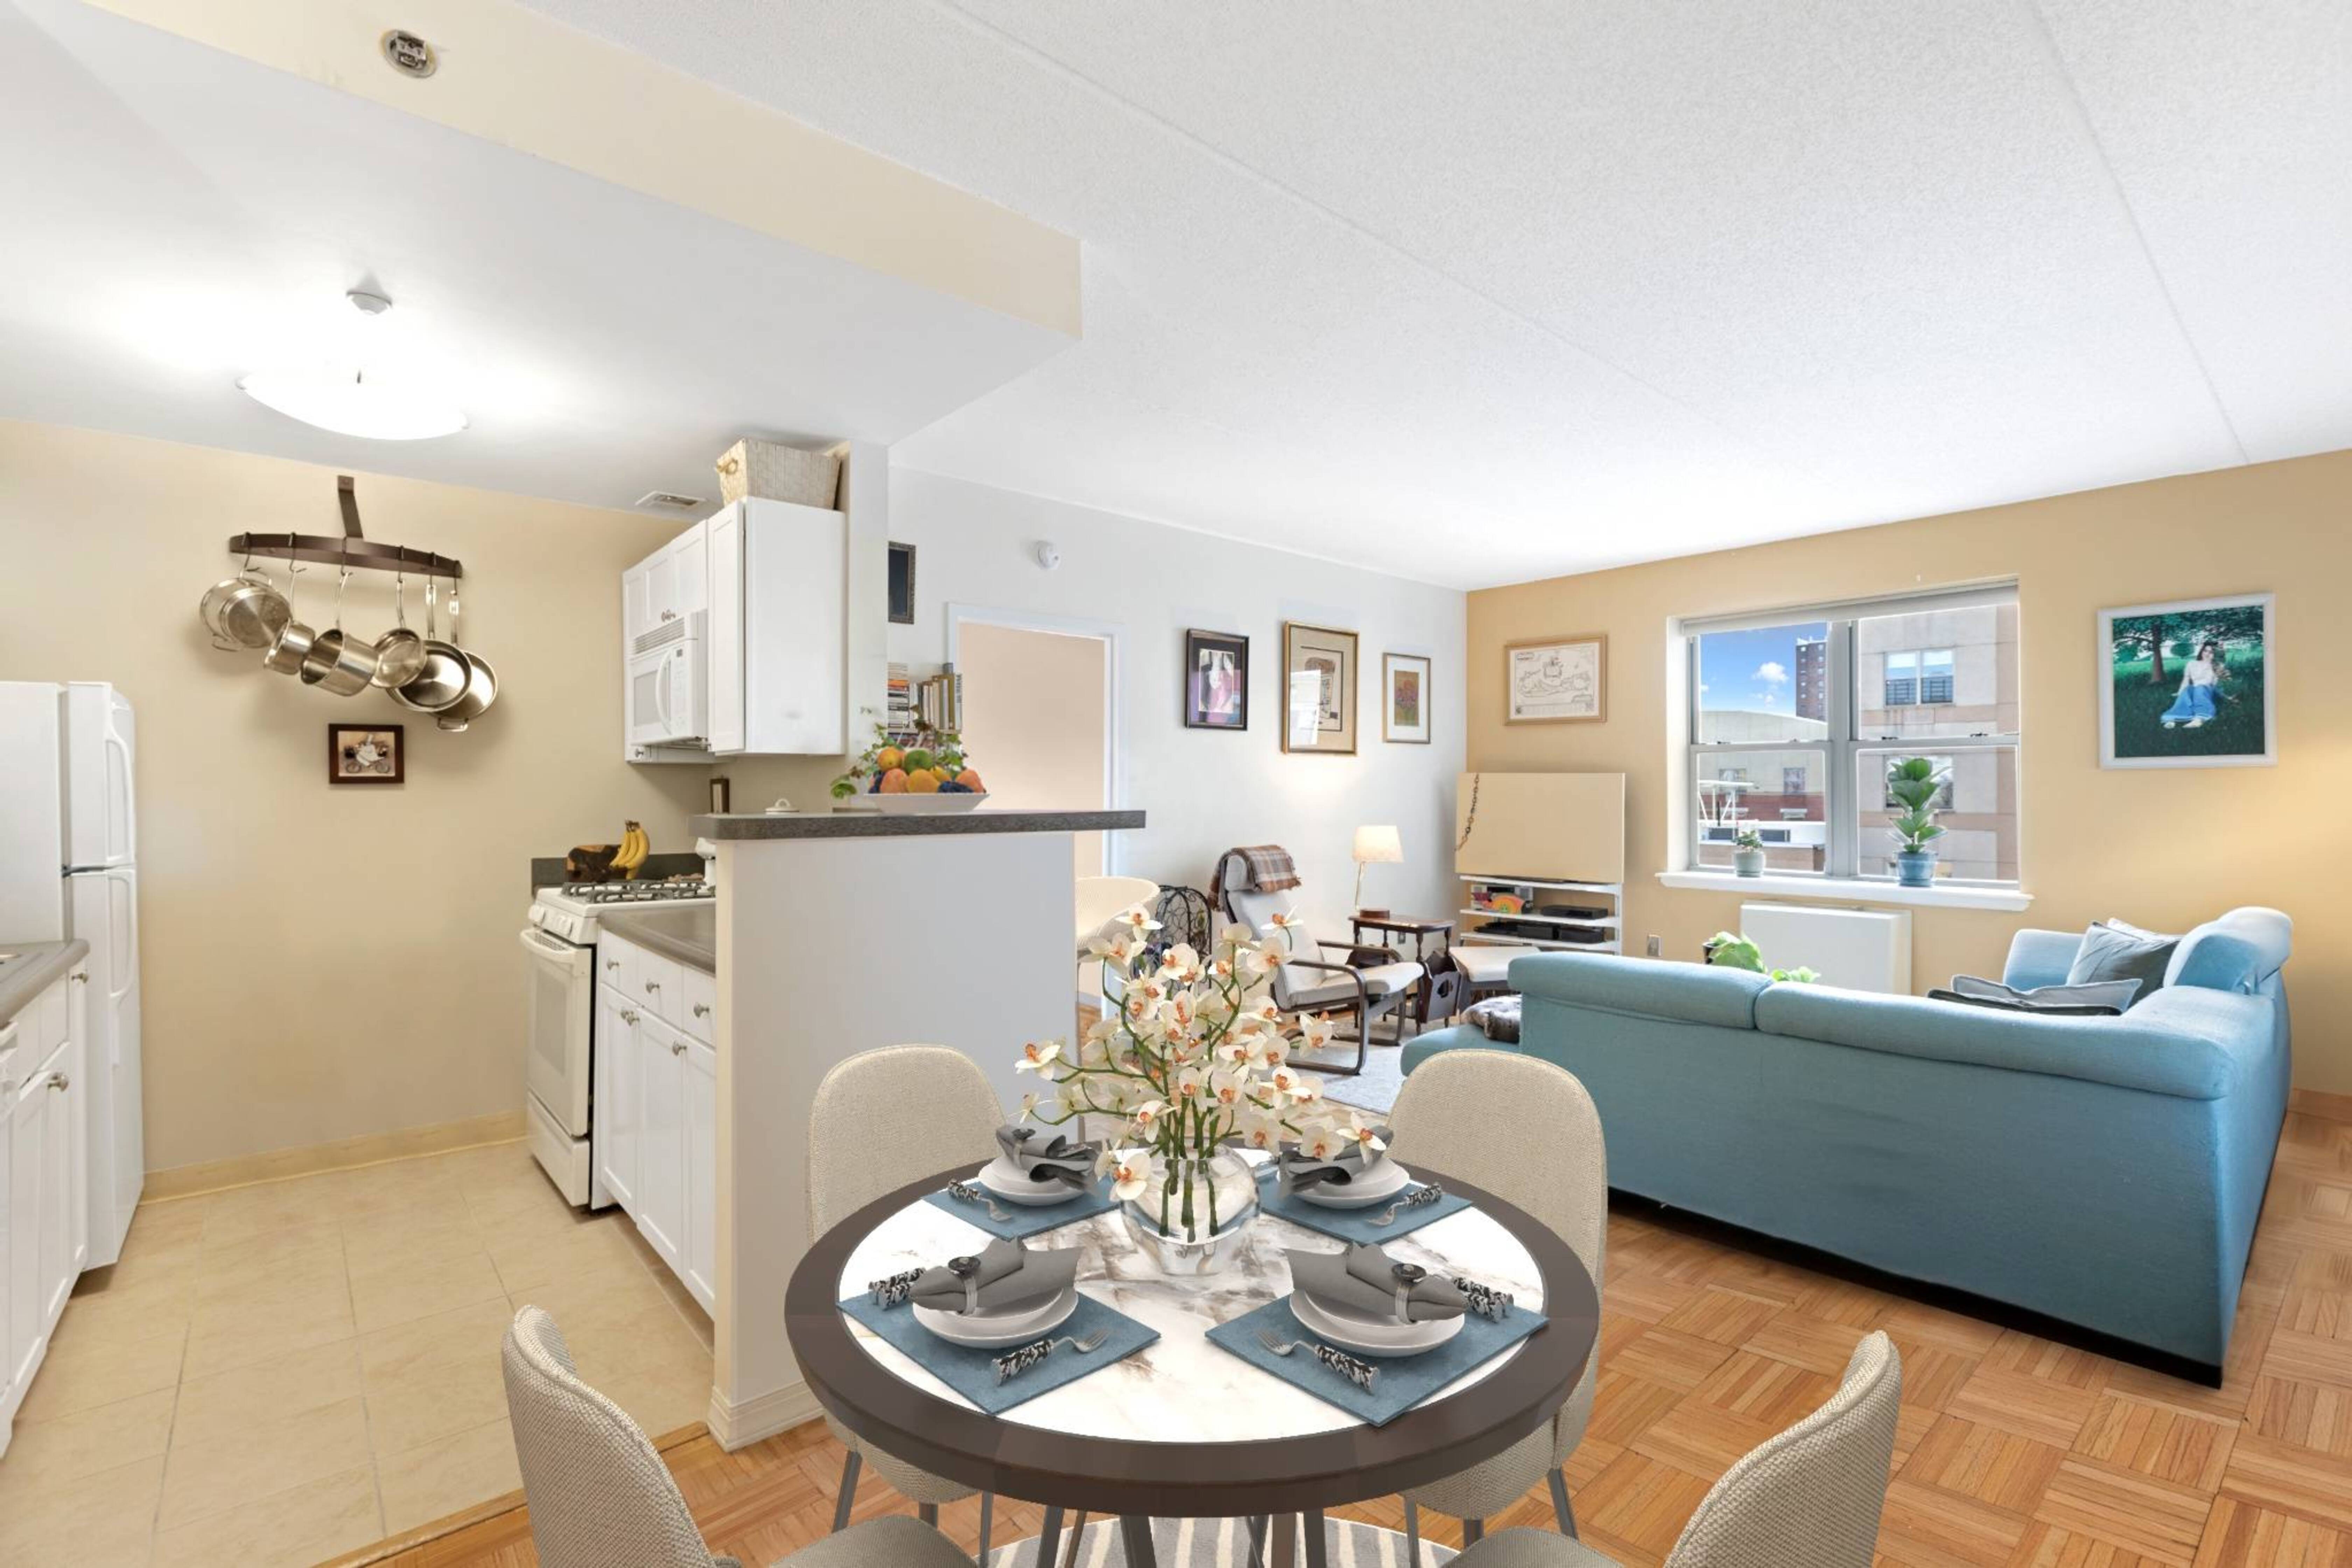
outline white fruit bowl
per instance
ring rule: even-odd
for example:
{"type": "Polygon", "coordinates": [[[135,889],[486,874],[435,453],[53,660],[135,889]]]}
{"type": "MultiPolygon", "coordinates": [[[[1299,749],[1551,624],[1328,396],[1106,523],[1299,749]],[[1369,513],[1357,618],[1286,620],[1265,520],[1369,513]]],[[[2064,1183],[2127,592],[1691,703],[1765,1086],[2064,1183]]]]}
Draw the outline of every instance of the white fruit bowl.
{"type": "Polygon", "coordinates": [[[887,815],[932,815],[971,811],[988,798],[984,793],[887,794],[868,793],[855,797],[838,809],[876,811],[887,815]]]}

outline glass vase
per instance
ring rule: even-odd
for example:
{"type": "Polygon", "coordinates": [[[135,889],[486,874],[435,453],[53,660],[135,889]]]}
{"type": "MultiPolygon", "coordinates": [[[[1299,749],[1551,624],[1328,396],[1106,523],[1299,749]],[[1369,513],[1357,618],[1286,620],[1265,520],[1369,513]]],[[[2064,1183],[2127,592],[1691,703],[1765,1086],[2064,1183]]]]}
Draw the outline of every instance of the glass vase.
{"type": "Polygon", "coordinates": [[[1218,1273],[1244,1252],[1247,1234],[1258,1215],[1257,1187],[1252,1165],[1236,1150],[1221,1148],[1207,1155],[1162,1156],[1153,1185],[1139,1197],[1123,1203],[1119,1212],[1129,1234],[1163,1276],[1193,1276],[1218,1273]]]}

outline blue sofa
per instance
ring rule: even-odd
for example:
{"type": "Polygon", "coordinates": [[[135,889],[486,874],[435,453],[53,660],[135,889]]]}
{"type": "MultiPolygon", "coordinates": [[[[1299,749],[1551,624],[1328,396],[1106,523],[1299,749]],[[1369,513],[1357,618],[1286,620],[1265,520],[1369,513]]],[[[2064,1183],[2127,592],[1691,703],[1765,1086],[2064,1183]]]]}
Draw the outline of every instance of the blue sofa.
{"type": "MultiPolygon", "coordinates": [[[[1612,1187],[1911,1279],[2026,1309],[2174,1358],[2217,1384],[2290,1089],[2289,1016],[2280,972],[2290,952],[2291,921],[2276,910],[2242,909],[2194,930],[2177,947],[2164,984],[2117,1017],[2035,1017],[1945,1002],[1786,984],[1736,970],[1593,954],[1542,953],[1516,960],[1508,978],[1525,998],[1520,1045],[1496,1047],[1472,1025],[1430,1032],[1404,1048],[1404,1071],[1447,1048],[1515,1048],[1557,1062],[1580,1079],[1601,1112],[1612,1187]]],[[[2021,988],[2063,983],[2081,940],[2077,934],[2027,930],[2015,936],[2003,978],[2021,988]]]]}

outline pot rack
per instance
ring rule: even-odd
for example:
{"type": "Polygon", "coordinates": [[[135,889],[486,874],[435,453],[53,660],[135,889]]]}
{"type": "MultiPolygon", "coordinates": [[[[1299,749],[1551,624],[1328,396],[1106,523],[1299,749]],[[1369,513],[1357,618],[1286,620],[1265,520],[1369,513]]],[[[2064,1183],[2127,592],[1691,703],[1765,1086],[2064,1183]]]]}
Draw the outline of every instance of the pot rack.
{"type": "Polygon", "coordinates": [[[342,536],[245,532],[232,536],[227,543],[230,553],[453,579],[463,577],[459,560],[415,548],[364,539],[352,475],[339,475],[338,499],[343,524],[342,536]]]}

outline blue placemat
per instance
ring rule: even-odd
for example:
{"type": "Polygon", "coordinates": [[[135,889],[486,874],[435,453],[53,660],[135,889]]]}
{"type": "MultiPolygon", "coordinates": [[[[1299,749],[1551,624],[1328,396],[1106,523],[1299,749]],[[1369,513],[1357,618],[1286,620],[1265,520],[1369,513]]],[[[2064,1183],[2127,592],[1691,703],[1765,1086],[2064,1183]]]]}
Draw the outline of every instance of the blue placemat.
{"type": "Polygon", "coordinates": [[[1548,1320],[1538,1313],[1514,1305],[1499,1321],[1466,1313],[1463,1330],[1440,1347],[1417,1356],[1388,1359],[1363,1358],[1381,1369],[1374,1388],[1367,1392],[1316,1359],[1306,1345],[1283,1357],[1273,1354],[1258,1342],[1258,1330],[1269,1329],[1282,1340],[1329,1343],[1304,1328],[1291,1310],[1287,1295],[1246,1314],[1211,1329],[1207,1340],[1374,1426],[1380,1426],[1546,1325],[1548,1320]]]}
{"type": "Polygon", "coordinates": [[[1160,1332],[1081,1292],[1073,1315],[1051,1331],[1051,1338],[1081,1337],[1099,1329],[1108,1329],[1109,1338],[1098,1349],[1084,1354],[1065,1344],[1045,1361],[1000,1384],[993,1366],[994,1358],[1019,1347],[988,1350],[951,1344],[919,1325],[909,1304],[881,1308],[863,1294],[840,1302],[840,1309],[988,1414],[996,1415],[1110,1364],[1154,1342],[1160,1332]]]}
{"type": "Polygon", "coordinates": [[[1000,1238],[1018,1240],[1047,1232],[1100,1215],[1115,1206],[1107,1178],[1098,1182],[1083,1195],[1052,1205],[1022,1205],[998,1196],[996,1205],[1011,1216],[1003,1222],[992,1218],[982,1205],[961,1201],[940,1191],[927,1195],[927,1201],[1000,1238]]]}
{"type": "Polygon", "coordinates": [[[1391,1199],[1358,1210],[1336,1209],[1310,1203],[1297,1195],[1282,1194],[1272,1162],[1261,1169],[1259,1179],[1260,1205],[1265,1212],[1302,1226],[1351,1243],[1379,1243],[1391,1240],[1472,1206],[1468,1199],[1448,1193],[1432,1204],[1399,1211],[1391,1225],[1376,1226],[1371,1220],[1388,1210],[1389,1204],[1421,1189],[1425,1184],[1411,1183],[1391,1199]]]}

